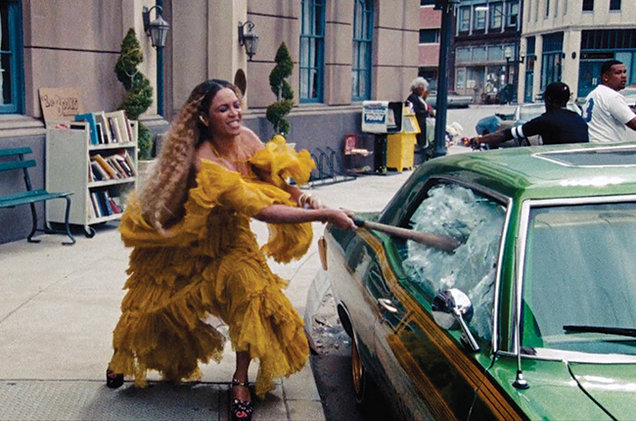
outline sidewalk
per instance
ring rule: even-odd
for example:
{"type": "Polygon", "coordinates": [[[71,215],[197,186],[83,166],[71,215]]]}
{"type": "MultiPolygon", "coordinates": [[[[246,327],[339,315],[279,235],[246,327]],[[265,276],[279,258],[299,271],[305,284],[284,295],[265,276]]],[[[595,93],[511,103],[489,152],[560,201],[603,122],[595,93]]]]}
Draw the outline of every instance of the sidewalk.
{"type": "MultiPolygon", "coordinates": [[[[0,245],[0,288],[3,294],[0,309],[0,420],[161,419],[229,419],[230,380],[234,369],[234,355],[228,343],[222,363],[201,365],[202,377],[200,381],[176,386],[158,382],[160,376],[150,373],[150,387],[137,390],[128,380],[121,389],[112,390],[105,387],[105,369],[112,352],[112,331],[120,315],[119,307],[125,292],[122,288],[130,250],[121,243],[116,222],[96,227],[98,233],[90,239],[84,237],[81,229],[75,230],[78,242],[72,246],[62,246],[60,235],[42,235],[40,244],[32,244],[24,240],[0,245]]],[[[278,382],[275,390],[263,401],[256,401],[255,420],[325,420],[323,411],[309,362],[302,371],[278,382]]],[[[319,186],[309,189],[327,204],[355,210],[380,210],[412,172],[406,171],[385,176],[364,176],[348,182],[319,186]]],[[[306,312],[307,292],[320,266],[315,240],[304,259],[283,265],[270,262],[274,272],[291,281],[286,294],[301,316],[306,312]]],[[[261,244],[266,239],[267,227],[260,222],[253,223],[261,244]]],[[[316,223],[313,230],[316,238],[322,233],[323,225],[316,223]]],[[[256,379],[257,364],[251,364],[250,380],[256,379]]],[[[451,146],[449,154],[465,151],[463,147],[451,146]]]]}

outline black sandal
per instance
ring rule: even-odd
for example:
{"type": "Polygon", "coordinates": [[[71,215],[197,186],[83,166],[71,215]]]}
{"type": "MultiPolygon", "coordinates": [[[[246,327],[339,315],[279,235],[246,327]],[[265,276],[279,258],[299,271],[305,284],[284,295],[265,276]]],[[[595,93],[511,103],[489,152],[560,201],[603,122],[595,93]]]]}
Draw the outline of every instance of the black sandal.
{"type": "MultiPolygon", "coordinates": [[[[252,415],[254,411],[253,405],[251,401],[241,401],[237,399],[233,399],[231,403],[231,412],[232,420],[237,421],[251,421],[252,415]]],[[[236,379],[232,379],[232,387],[236,386],[239,387],[248,387],[248,382],[241,382],[236,379]]]]}
{"type": "Polygon", "coordinates": [[[124,382],[124,376],[123,374],[119,374],[114,372],[108,367],[106,371],[106,383],[107,387],[114,389],[118,388],[122,386],[124,382]]]}

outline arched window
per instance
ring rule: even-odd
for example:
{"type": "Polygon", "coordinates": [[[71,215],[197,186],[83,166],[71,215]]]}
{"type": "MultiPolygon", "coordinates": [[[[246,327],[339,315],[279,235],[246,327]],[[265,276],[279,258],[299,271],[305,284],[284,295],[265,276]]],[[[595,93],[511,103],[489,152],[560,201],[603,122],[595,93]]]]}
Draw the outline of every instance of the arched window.
{"type": "Polygon", "coordinates": [[[22,52],[21,21],[22,23],[20,2],[17,0],[0,1],[0,113],[4,114],[11,113],[23,112],[23,99],[22,52]]]}
{"type": "Polygon", "coordinates": [[[357,101],[365,100],[370,98],[371,76],[373,25],[373,4],[372,0],[355,0],[354,5],[353,36],[352,78],[352,100],[357,101]]]}
{"type": "Polygon", "coordinates": [[[324,52],[325,5],[323,0],[302,0],[299,66],[300,91],[299,98],[301,102],[322,102],[323,94],[324,52]]]}

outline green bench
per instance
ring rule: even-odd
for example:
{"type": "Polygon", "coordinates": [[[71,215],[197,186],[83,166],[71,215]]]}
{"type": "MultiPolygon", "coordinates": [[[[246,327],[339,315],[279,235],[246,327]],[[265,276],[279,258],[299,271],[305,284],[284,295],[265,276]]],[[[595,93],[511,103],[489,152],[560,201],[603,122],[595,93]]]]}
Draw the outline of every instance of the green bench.
{"type": "Polygon", "coordinates": [[[36,231],[40,231],[49,234],[53,233],[66,234],[71,240],[71,242],[62,242],[66,245],[71,245],[77,242],[71,233],[68,221],[70,212],[71,199],[70,197],[71,193],[55,192],[49,192],[43,189],[34,190],[32,186],[28,171],[28,167],[36,167],[36,161],[32,159],[25,159],[24,155],[33,153],[30,147],[20,147],[18,148],[8,148],[0,149],[0,173],[17,170],[22,170],[25,184],[25,190],[17,191],[13,193],[5,194],[0,194],[0,209],[7,208],[11,208],[22,205],[30,205],[33,225],[32,230],[26,240],[36,243],[40,241],[32,238],[36,231]],[[38,228],[37,219],[37,215],[35,207],[35,202],[43,202],[53,199],[66,199],[65,224],[65,230],[55,230],[51,228],[45,218],[44,224],[44,228],[38,228]]]}

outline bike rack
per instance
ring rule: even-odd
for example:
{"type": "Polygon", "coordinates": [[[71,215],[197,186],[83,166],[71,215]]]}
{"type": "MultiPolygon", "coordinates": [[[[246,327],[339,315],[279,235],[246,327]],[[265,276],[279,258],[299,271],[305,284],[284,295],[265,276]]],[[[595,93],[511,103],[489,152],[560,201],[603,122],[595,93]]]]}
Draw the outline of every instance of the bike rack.
{"type": "Polygon", "coordinates": [[[313,159],[316,164],[316,168],[312,171],[309,184],[313,186],[319,184],[330,184],[352,180],[356,178],[355,176],[347,174],[342,163],[338,158],[336,151],[328,146],[324,150],[320,148],[316,148],[310,153],[313,159]]]}

